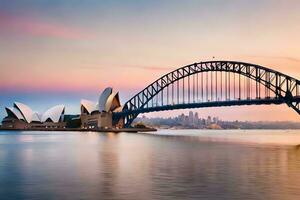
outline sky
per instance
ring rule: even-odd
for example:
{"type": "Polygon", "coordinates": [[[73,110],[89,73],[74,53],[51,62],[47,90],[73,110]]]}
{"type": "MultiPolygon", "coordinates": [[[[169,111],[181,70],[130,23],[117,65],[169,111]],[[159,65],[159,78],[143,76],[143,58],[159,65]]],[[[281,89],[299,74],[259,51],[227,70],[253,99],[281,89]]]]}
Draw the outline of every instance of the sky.
{"type": "MultiPolygon", "coordinates": [[[[5,0],[0,1],[0,119],[5,116],[5,106],[11,106],[14,101],[20,101],[30,106],[33,110],[41,112],[56,104],[66,104],[66,113],[79,113],[79,100],[83,98],[97,101],[100,91],[109,86],[120,92],[121,101],[125,102],[133,95],[161,76],[170,71],[188,64],[215,59],[220,60],[235,60],[253,63],[265,66],[300,79],[300,1],[296,0],[188,0],[182,1],[176,0],[146,1],[120,0],[110,1],[98,0],[74,1],[52,0],[25,1],[5,0]]],[[[204,117],[209,115],[218,116],[223,119],[234,120],[285,120],[300,121],[298,114],[284,104],[279,106],[251,106],[198,109],[199,115],[204,117]]],[[[160,116],[173,116],[189,110],[176,110],[178,111],[153,113],[146,115],[151,117],[160,116]]]]}

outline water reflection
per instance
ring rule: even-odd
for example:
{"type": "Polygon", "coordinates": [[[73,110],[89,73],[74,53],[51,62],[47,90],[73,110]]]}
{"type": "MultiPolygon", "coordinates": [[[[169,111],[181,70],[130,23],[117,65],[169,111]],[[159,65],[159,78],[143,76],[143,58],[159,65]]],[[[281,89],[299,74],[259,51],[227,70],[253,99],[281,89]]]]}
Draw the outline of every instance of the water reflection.
{"type": "MultiPolygon", "coordinates": [[[[216,132],[200,133],[193,131],[172,131],[168,130],[150,134],[78,133],[55,132],[50,135],[42,132],[30,133],[0,134],[0,196],[13,199],[153,199],[221,199],[298,199],[300,192],[300,151],[299,147],[286,142],[288,138],[294,143],[298,136],[294,132],[284,133],[285,140],[281,145],[277,142],[283,133],[277,132],[260,131],[260,135],[262,139],[255,143],[252,136],[244,137],[243,133],[232,133],[216,132]],[[273,135],[277,143],[261,143],[273,135]]],[[[257,137],[258,133],[249,132],[257,137]]]]}

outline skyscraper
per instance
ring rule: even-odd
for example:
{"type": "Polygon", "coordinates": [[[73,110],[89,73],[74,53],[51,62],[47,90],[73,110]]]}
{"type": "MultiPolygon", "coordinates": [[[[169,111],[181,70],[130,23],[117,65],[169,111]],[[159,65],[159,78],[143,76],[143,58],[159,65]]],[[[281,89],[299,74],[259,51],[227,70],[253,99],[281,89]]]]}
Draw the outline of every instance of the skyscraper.
{"type": "Polygon", "coordinates": [[[199,119],[198,112],[195,112],[194,119],[194,124],[197,125],[199,124],[199,119]]]}
{"type": "Polygon", "coordinates": [[[189,125],[192,125],[194,122],[194,115],[192,111],[191,112],[190,110],[188,119],[189,125]]]}
{"type": "Polygon", "coordinates": [[[210,125],[212,121],[211,116],[208,116],[207,119],[206,124],[209,125],[210,125]]]}

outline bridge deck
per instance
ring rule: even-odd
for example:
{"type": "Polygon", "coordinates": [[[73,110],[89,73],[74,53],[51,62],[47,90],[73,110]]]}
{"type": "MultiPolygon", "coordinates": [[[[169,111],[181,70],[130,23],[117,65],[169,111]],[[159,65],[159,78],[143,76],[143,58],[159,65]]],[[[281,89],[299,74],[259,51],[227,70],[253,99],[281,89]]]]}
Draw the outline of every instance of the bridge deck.
{"type": "MultiPolygon", "coordinates": [[[[125,116],[129,114],[138,114],[151,112],[160,111],[172,110],[179,109],[204,108],[202,107],[215,107],[232,106],[253,105],[258,105],[283,104],[286,102],[282,99],[276,98],[271,98],[267,99],[256,99],[238,100],[218,101],[213,102],[209,102],[191,103],[187,104],[181,103],[183,104],[166,105],[154,107],[144,108],[140,108],[135,110],[129,111],[130,110],[113,114],[116,116],[125,116]]],[[[300,96],[297,100],[298,101],[300,100],[300,96]]]]}

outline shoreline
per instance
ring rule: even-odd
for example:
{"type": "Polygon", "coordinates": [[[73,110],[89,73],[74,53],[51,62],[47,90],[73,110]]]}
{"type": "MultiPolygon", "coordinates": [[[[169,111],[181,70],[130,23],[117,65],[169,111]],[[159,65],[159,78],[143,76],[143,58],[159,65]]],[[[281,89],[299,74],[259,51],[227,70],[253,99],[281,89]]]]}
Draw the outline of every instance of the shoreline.
{"type": "Polygon", "coordinates": [[[117,129],[113,128],[103,129],[96,128],[98,129],[90,129],[72,128],[46,128],[48,129],[43,128],[39,128],[23,129],[5,128],[0,128],[0,131],[51,131],[49,132],[56,131],[69,131],[88,132],[92,131],[97,132],[114,132],[112,133],[129,132],[133,133],[142,132],[155,132],[158,130],[154,128],[125,128],[117,129]]]}

